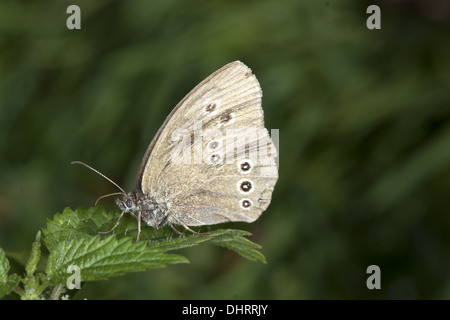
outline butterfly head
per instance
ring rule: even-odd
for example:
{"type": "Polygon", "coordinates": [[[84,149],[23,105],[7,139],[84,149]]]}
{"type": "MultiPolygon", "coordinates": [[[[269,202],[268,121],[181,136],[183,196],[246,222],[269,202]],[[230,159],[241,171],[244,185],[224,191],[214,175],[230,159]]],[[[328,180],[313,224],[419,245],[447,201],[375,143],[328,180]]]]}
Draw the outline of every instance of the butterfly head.
{"type": "Polygon", "coordinates": [[[131,193],[124,195],[124,197],[123,198],[117,197],[115,201],[117,205],[123,212],[132,213],[138,211],[137,202],[135,198],[132,193],[131,193]]]}

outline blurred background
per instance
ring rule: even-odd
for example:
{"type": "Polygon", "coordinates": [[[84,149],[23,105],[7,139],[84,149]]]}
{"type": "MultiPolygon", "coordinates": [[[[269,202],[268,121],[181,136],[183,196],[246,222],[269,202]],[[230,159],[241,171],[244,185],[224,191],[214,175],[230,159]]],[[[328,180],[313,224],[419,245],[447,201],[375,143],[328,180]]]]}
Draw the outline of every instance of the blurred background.
{"type": "MultiPolygon", "coordinates": [[[[206,245],[181,251],[192,263],[122,276],[105,281],[86,283],[76,298],[97,299],[450,299],[450,18],[450,3],[444,0],[388,1],[313,1],[299,0],[217,1],[146,0],[120,1],[54,1],[38,2],[3,0],[0,4],[0,247],[14,254],[17,264],[28,254],[36,234],[54,214],[68,207],[89,207],[98,196],[117,191],[112,185],[87,169],[69,164],[73,159],[87,162],[130,191],[134,188],[136,173],[145,150],[169,112],[197,83],[227,63],[238,59],[250,66],[262,85],[266,128],[280,130],[279,178],[268,210],[255,223],[227,225],[253,232],[251,240],[261,244],[268,264],[250,262],[231,251],[206,245]],[[67,9],[72,3],[81,6],[81,30],[66,29],[67,9]],[[368,30],[366,8],[372,3],[381,7],[381,30],[368,30]],[[367,266],[378,265],[381,270],[381,290],[367,290],[367,266]]],[[[111,198],[101,203],[107,210],[116,208],[111,198]]]]}

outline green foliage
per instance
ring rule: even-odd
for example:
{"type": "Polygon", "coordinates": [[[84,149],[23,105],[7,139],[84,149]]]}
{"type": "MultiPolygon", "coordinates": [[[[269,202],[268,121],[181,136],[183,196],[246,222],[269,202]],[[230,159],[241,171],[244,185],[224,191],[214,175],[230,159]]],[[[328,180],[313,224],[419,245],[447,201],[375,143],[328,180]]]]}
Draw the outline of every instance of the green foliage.
{"type": "Polygon", "coordinates": [[[102,240],[101,241],[99,236],[89,239],[87,238],[67,240],[59,243],[50,254],[47,264],[46,273],[50,283],[54,285],[65,281],[67,277],[67,268],[71,265],[77,265],[82,271],[83,281],[101,280],[131,272],[142,271],[147,269],[164,267],[168,264],[188,262],[184,257],[176,255],[165,254],[159,250],[154,250],[147,247],[144,240],[134,244],[132,238],[123,238],[118,240],[113,236],[109,236],[102,240]]]}
{"type": "MultiPolygon", "coordinates": [[[[270,206],[256,222],[239,229],[249,230],[263,247],[269,264],[252,264],[231,252],[204,244],[182,250],[191,263],[150,270],[144,279],[137,273],[89,283],[82,288],[83,298],[118,299],[386,299],[450,299],[450,154],[450,30],[449,1],[267,0],[250,1],[146,0],[77,1],[81,9],[81,30],[66,29],[68,1],[0,1],[0,245],[10,261],[9,275],[25,273],[16,264],[24,267],[32,239],[56,208],[87,206],[97,197],[117,190],[92,172],[71,166],[72,159],[89,163],[130,192],[134,188],[136,173],[148,145],[171,110],[194,86],[219,67],[237,59],[249,65],[262,86],[265,127],[279,130],[280,174],[270,206]],[[366,289],[366,266],[379,264],[382,274],[382,290],[366,289]],[[381,10],[381,30],[367,30],[367,5],[378,4],[381,10]]],[[[114,225],[117,213],[111,214],[111,221],[102,226],[94,223],[101,213],[70,229],[78,217],[65,222],[73,238],[108,230],[114,225]]],[[[170,230],[143,228],[142,237],[152,242],[152,236],[180,241],[206,239],[201,237],[175,237],[170,230]]],[[[136,221],[126,216],[114,234],[118,240],[130,233],[136,236],[136,221]]],[[[47,238],[43,236],[41,262],[47,260],[47,238]]],[[[108,198],[101,202],[109,212],[115,204],[108,198]]],[[[44,273],[45,263],[38,263],[37,270],[44,273]]],[[[239,228],[235,224],[221,228],[239,228]]]]}
{"type": "Polygon", "coordinates": [[[18,275],[14,274],[10,275],[8,274],[10,267],[9,262],[3,250],[0,247],[0,298],[10,293],[18,283],[20,281],[20,277],[18,275]]]}
{"type": "Polygon", "coordinates": [[[167,252],[195,246],[204,243],[209,243],[231,249],[248,259],[265,263],[265,257],[258,251],[261,247],[245,238],[251,233],[238,230],[218,230],[199,235],[173,236],[173,230],[156,230],[144,226],[143,235],[139,242],[135,241],[137,224],[135,220],[124,218],[115,234],[99,235],[98,232],[113,225],[119,216],[118,211],[107,213],[102,207],[94,207],[87,210],[79,208],[74,211],[68,208],[47,221],[47,227],[43,230],[44,242],[49,253],[44,272],[35,272],[41,255],[41,232],[37,233],[36,240],[32,246],[31,254],[25,267],[26,275],[23,279],[14,274],[8,276],[9,263],[4,252],[0,248],[0,297],[7,295],[13,290],[24,299],[32,299],[59,298],[68,279],[70,266],[77,266],[81,271],[81,281],[89,281],[102,280],[132,272],[142,271],[155,268],[160,268],[173,264],[189,262],[185,257],[167,252]],[[48,286],[53,288],[49,296],[42,293],[48,286]],[[18,286],[19,282],[23,282],[23,288],[18,286]]]}

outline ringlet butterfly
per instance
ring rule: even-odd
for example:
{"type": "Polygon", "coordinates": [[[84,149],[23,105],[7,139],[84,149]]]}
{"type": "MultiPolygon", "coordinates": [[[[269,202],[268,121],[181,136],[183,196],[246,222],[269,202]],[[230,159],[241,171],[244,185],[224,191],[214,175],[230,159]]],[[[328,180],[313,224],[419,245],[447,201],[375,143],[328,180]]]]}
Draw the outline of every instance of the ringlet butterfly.
{"type": "Polygon", "coordinates": [[[112,232],[119,224],[120,220],[125,213],[131,214],[138,222],[137,241],[139,241],[141,221],[156,229],[168,224],[176,233],[181,234],[173,225],[179,225],[196,234],[189,226],[201,226],[233,221],[254,222],[270,204],[273,189],[278,179],[278,171],[276,162],[277,152],[264,124],[263,111],[261,105],[262,91],[258,81],[247,66],[238,60],[224,66],[205,79],[180,101],[168,116],[148,147],[137,174],[135,190],[127,194],[123,189],[106,176],[81,161],[71,162],[84,165],[99,174],[119,188],[120,192],[109,194],[98,198],[95,204],[102,198],[113,195],[122,195],[114,200],[122,212],[113,228],[105,233],[112,232]]]}

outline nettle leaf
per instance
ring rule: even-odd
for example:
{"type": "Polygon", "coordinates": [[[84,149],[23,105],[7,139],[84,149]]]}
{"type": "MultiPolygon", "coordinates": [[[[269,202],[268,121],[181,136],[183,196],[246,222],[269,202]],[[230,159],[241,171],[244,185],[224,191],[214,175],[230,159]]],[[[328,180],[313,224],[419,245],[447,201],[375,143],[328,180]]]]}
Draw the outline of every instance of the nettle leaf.
{"type": "Polygon", "coordinates": [[[204,235],[191,235],[183,237],[179,237],[163,240],[149,242],[149,247],[157,248],[166,251],[176,250],[197,245],[201,243],[205,242],[227,248],[236,252],[245,258],[254,261],[258,261],[266,264],[266,260],[264,256],[259,250],[261,246],[245,238],[244,236],[249,236],[252,234],[244,230],[223,229],[219,229],[204,235]]]}
{"type": "Polygon", "coordinates": [[[50,251],[62,241],[73,239],[90,238],[97,236],[102,227],[109,222],[114,219],[114,215],[108,215],[103,208],[99,206],[100,207],[93,207],[87,210],[82,207],[78,208],[74,211],[68,207],[61,213],[56,213],[53,220],[47,219],[47,228],[43,229],[44,238],[44,242],[46,246],[50,251]]]}
{"type": "Polygon", "coordinates": [[[19,276],[15,274],[9,275],[8,274],[10,267],[9,262],[6,256],[4,251],[0,248],[0,298],[10,293],[13,289],[13,288],[17,286],[20,280],[21,280],[19,276]]]}
{"type": "Polygon", "coordinates": [[[78,266],[81,271],[81,281],[101,280],[131,272],[142,271],[152,268],[160,268],[172,263],[188,263],[187,259],[179,255],[169,254],[148,247],[146,243],[141,241],[137,243],[128,238],[124,238],[117,240],[115,236],[111,235],[102,240],[97,236],[90,238],[65,240],[53,247],[48,259],[46,271],[47,277],[50,284],[54,284],[65,282],[68,276],[67,271],[68,267],[72,265],[78,266]]]}
{"type": "Polygon", "coordinates": [[[243,236],[250,236],[251,233],[241,230],[235,230],[229,229],[219,235],[215,236],[211,239],[211,243],[219,246],[227,248],[236,252],[245,258],[250,260],[259,262],[266,263],[266,259],[264,255],[258,250],[262,248],[260,245],[253,242],[243,236]]]}
{"type": "Polygon", "coordinates": [[[6,255],[3,250],[3,249],[0,248],[0,282],[4,282],[7,281],[8,276],[7,276],[9,269],[10,268],[8,258],[7,260],[6,255]]]}
{"type": "Polygon", "coordinates": [[[230,249],[248,259],[265,263],[265,257],[258,251],[261,247],[244,237],[252,234],[242,230],[222,229],[211,231],[207,234],[199,235],[188,233],[184,236],[179,236],[169,227],[156,230],[145,225],[141,225],[140,241],[136,244],[137,223],[135,219],[129,215],[125,215],[113,233],[99,236],[98,231],[109,231],[115,224],[120,214],[119,211],[106,212],[101,206],[86,209],[80,207],[74,211],[68,207],[61,213],[57,213],[52,220],[47,220],[47,227],[43,230],[44,242],[50,253],[46,271],[48,280],[54,284],[59,283],[67,278],[67,269],[71,264],[80,267],[82,281],[96,280],[121,275],[127,272],[141,271],[151,268],[159,268],[174,263],[185,263],[189,261],[182,256],[168,253],[166,252],[173,251],[205,243],[216,245],[230,249]]]}

